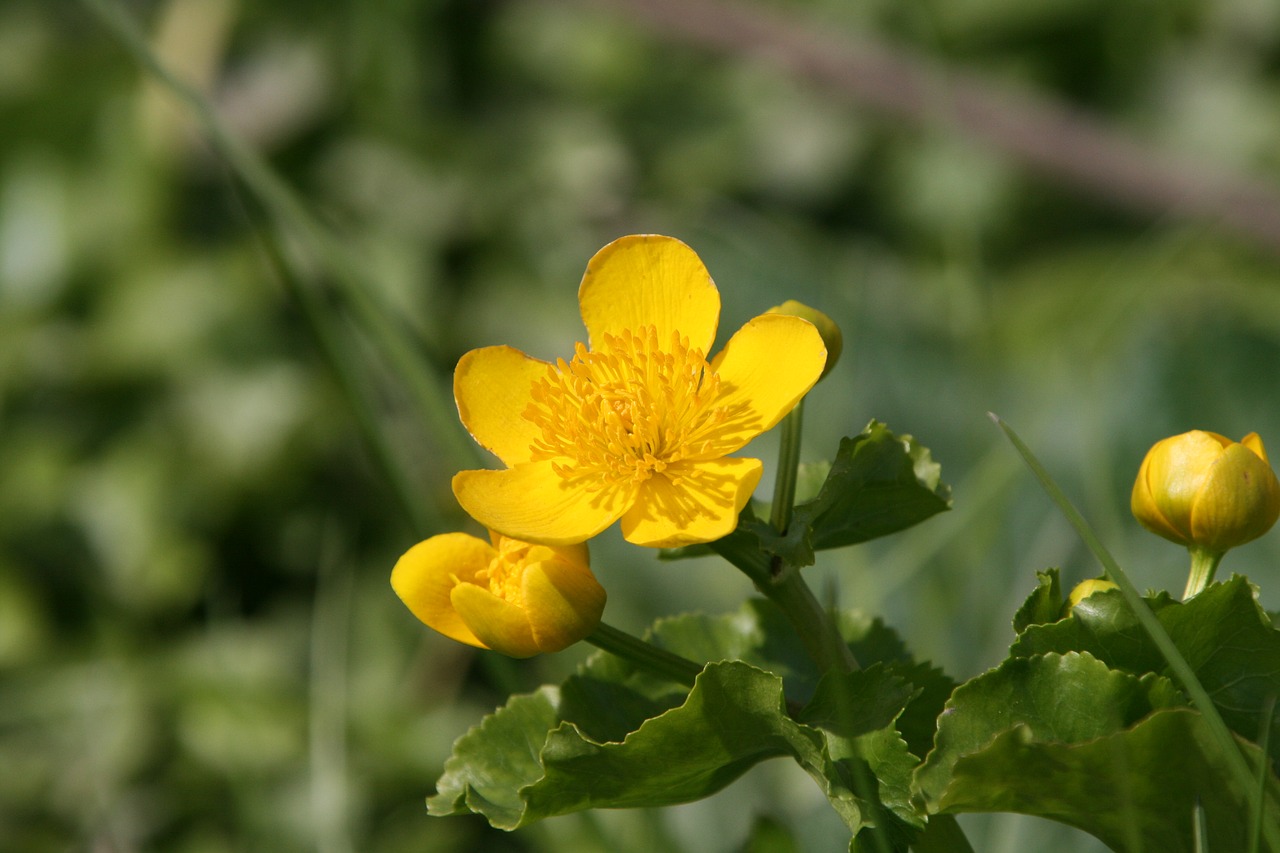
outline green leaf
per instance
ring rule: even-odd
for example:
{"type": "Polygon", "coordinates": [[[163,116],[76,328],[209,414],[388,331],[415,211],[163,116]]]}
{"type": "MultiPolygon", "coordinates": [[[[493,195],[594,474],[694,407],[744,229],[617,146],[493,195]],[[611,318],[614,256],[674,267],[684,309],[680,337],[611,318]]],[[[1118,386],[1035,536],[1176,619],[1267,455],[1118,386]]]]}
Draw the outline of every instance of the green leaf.
{"type": "Polygon", "coordinates": [[[433,815],[459,814],[471,811],[483,814],[494,826],[510,828],[519,824],[526,807],[519,789],[541,775],[541,764],[538,756],[549,730],[558,723],[558,691],[551,687],[544,687],[536,692],[512,697],[500,711],[490,715],[458,740],[437,784],[437,793],[428,799],[428,812],[433,815]]]}
{"type": "MultiPolygon", "coordinates": [[[[842,439],[835,462],[806,468],[806,491],[811,490],[816,475],[825,469],[826,476],[813,499],[797,504],[786,532],[778,532],[766,519],[767,515],[744,511],[734,532],[721,541],[734,540],[733,550],[755,550],[795,568],[814,564],[816,551],[854,545],[908,528],[950,507],[949,489],[940,482],[940,466],[932,461],[928,451],[909,436],[896,436],[883,425],[873,420],[861,434],[842,439]]],[[[662,559],[676,559],[707,554],[707,546],[692,546],[661,553],[662,559]]]]}
{"type": "Polygon", "coordinates": [[[1111,669],[1086,652],[1006,659],[1000,666],[956,688],[939,720],[934,749],[916,774],[916,784],[932,811],[938,811],[958,760],[984,750],[996,735],[1015,729],[1025,729],[1030,740],[1073,743],[1105,736],[1127,727],[1155,709],[1181,703],[1170,681],[1152,675],[1145,679],[1111,669]]]}
{"type": "Polygon", "coordinates": [[[940,481],[940,466],[931,459],[928,451],[910,436],[896,436],[882,424],[872,421],[860,435],[842,439],[837,455],[817,496],[811,501],[797,505],[791,527],[804,526],[810,528],[813,549],[821,550],[852,545],[905,529],[950,507],[949,489],[940,481]]]}
{"type": "Polygon", "coordinates": [[[522,822],[592,807],[631,807],[668,805],[696,800],[719,790],[762,759],[792,754],[807,768],[822,765],[822,737],[815,731],[799,725],[786,716],[781,679],[749,665],[733,661],[708,665],[683,705],[646,721],[622,742],[596,743],[570,722],[552,730],[540,755],[545,773],[520,792],[528,806],[522,822]]]}
{"type": "MultiPolygon", "coordinates": [[[[812,700],[799,716],[801,721],[821,730],[827,739],[827,752],[839,771],[845,787],[857,792],[870,810],[871,824],[883,833],[883,841],[893,849],[905,849],[924,822],[922,813],[913,801],[912,774],[917,762],[893,724],[907,704],[919,691],[911,683],[877,664],[867,669],[851,673],[829,673],[822,679],[812,700]]],[[[872,840],[867,847],[877,849],[872,840]]]]}
{"type": "MultiPolygon", "coordinates": [[[[1116,851],[1178,853],[1196,853],[1191,815],[1198,805],[1204,808],[1209,851],[1242,851],[1248,849],[1250,803],[1245,792],[1239,789],[1201,715],[1190,709],[1159,710],[1130,728],[1087,741],[1073,743],[1053,742],[1037,738],[1027,725],[1002,732],[981,751],[959,759],[935,807],[945,812],[1015,812],[1057,820],[1087,831],[1116,851]]],[[[1268,773],[1266,797],[1268,820],[1280,821],[1280,784],[1268,773]]],[[[1253,767],[1262,760],[1258,747],[1242,742],[1238,744],[1253,767]]]]}
{"type": "Polygon", "coordinates": [[[1030,626],[1054,622],[1061,618],[1064,599],[1061,589],[1058,568],[1051,568],[1043,572],[1037,572],[1038,585],[1015,614],[1013,622],[1015,632],[1020,634],[1030,626]]]}
{"type": "Polygon", "coordinates": [[[938,718],[956,686],[956,682],[944,674],[942,670],[925,662],[899,662],[887,664],[887,671],[904,679],[916,687],[916,692],[896,721],[896,727],[914,755],[924,757],[933,746],[938,718]]]}
{"type": "Polygon", "coordinates": [[[868,670],[821,682],[782,615],[770,602],[749,601],[738,613],[715,617],[696,614],[662,620],[652,630],[651,642],[695,660],[710,662],[691,691],[634,670],[628,662],[598,653],[561,686],[514,698],[458,741],[428,807],[433,815],[478,811],[497,827],[514,828],[548,816],[584,808],[668,805],[708,796],[766,758],[789,755],[810,773],[854,834],[870,825],[887,827],[899,850],[924,819],[920,807],[912,802],[910,776],[918,762],[894,722],[916,707],[912,739],[922,738],[922,712],[935,698],[945,677],[930,667],[911,660],[898,637],[880,622],[842,613],[839,628],[868,670]]]}
{"type": "MultiPolygon", "coordinates": [[[[1015,657],[956,689],[939,721],[935,749],[916,773],[915,785],[932,813],[1013,811],[1052,819],[1086,830],[1117,850],[1193,852],[1192,813],[1199,803],[1203,806],[1212,850],[1244,850],[1249,823],[1249,793],[1236,777],[1200,713],[1182,706],[1185,701],[1169,679],[1150,672],[1142,677],[1113,669],[1086,652],[1015,657]]],[[[1280,816],[1277,781],[1268,773],[1267,818],[1280,816]]],[[[1264,760],[1258,747],[1237,739],[1247,759],[1256,767],[1264,760]]]]}
{"type": "MultiPolygon", "coordinates": [[[[1280,636],[1256,602],[1252,587],[1246,579],[1237,575],[1224,583],[1214,584],[1186,602],[1178,602],[1163,592],[1147,599],[1152,609],[1196,674],[1231,730],[1248,740],[1256,740],[1269,719],[1266,710],[1269,698],[1280,694],[1280,636]]],[[[1024,632],[1010,649],[1014,656],[1030,656],[1048,652],[1087,651],[1113,668],[1141,676],[1150,672],[1168,674],[1164,659],[1116,590],[1094,594],[1073,608],[1071,617],[1050,625],[1033,626],[1024,632]]],[[[1271,757],[1280,761],[1280,726],[1272,719],[1271,757]]]]}

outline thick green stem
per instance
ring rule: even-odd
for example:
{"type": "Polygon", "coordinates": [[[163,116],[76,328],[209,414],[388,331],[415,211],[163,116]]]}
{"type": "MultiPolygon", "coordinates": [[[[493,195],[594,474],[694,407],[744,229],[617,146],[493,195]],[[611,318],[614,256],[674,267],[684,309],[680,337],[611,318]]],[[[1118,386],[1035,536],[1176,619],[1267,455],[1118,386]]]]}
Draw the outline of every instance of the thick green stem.
{"type": "Polygon", "coordinates": [[[1183,596],[1184,601],[1202,591],[1211,582],[1224,555],[1224,552],[1215,552],[1190,546],[1189,551],[1191,558],[1191,568],[1183,596]]]}
{"type": "Polygon", "coordinates": [[[947,814],[930,815],[926,828],[912,845],[912,850],[916,853],[973,853],[973,849],[954,816],[947,814]]]}
{"type": "Polygon", "coordinates": [[[781,608],[797,633],[810,657],[822,673],[832,669],[849,672],[860,668],[852,652],[842,638],[828,611],[822,606],[798,571],[779,570],[747,536],[731,535],[710,545],[713,549],[750,578],[761,593],[781,608]]]}
{"type": "Polygon", "coordinates": [[[790,522],[794,503],[800,451],[804,403],[802,399],[784,419],[781,425],[780,450],[770,520],[773,527],[780,533],[785,533],[790,522]]]}
{"type": "Polygon", "coordinates": [[[833,669],[842,672],[851,672],[860,669],[857,660],[841,636],[835,623],[827,609],[823,607],[798,571],[789,571],[782,574],[776,581],[760,590],[782,609],[797,632],[811,657],[817,665],[819,672],[826,672],[833,669]]]}
{"type": "Polygon", "coordinates": [[[610,626],[602,622],[586,637],[586,641],[609,653],[625,659],[639,667],[659,676],[687,686],[693,686],[696,676],[704,669],[701,665],[610,626]]]}

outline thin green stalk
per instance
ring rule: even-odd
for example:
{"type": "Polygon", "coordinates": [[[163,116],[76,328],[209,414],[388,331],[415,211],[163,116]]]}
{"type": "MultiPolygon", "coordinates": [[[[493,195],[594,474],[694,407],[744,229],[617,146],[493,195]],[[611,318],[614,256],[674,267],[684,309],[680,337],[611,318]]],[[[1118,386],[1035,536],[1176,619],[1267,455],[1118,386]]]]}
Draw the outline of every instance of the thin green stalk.
{"type": "Polygon", "coordinates": [[[1202,591],[1211,582],[1222,559],[1225,554],[1200,548],[1190,547],[1191,566],[1186,586],[1183,595],[1184,600],[1188,599],[1202,591]]]}
{"type": "MultiPolygon", "coordinates": [[[[1254,774],[1213,702],[1191,667],[1132,582],[1098,538],[1087,522],[1065,495],[1030,450],[1010,427],[995,415],[991,414],[992,419],[1011,442],[1039,481],[1041,485],[1118,587],[1142,627],[1163,656],[1171,671],[1187,692],[1221,752],[1230,773],[1249,799],[1250,808],[1260,815],[1264,808],[1263,792],[1257,790],[1254,774]]],[[[1264,822],[1263,833],[1270,849],[1280,852],[1280,828],[1271,822],[1264,822]]]]}
{"type": "Polygon", "coordinates": [[[627,633],[601,622],[591,634],[586,637],[586,641],[609,653],[622,658],[651,673],[691,687],[703,666],[683,657],[667,651],[627,633]]]}
{"type": "Polygon", "coordinates": [[[804,404],[803,398],[781,422],[780,449],[770,520],[773,527],[780,533],[786,533],[792,514],[798,475],[804,404]]]}

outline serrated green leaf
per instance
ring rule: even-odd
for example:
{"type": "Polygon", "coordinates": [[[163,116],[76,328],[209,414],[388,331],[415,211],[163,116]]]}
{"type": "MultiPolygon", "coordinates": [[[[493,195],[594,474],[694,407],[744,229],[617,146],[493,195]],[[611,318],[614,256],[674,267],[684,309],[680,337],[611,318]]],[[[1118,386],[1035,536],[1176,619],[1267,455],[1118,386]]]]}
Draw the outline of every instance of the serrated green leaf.
{"type": "Polygon", "coordinates": [[[827,739],[827,752],[839,771],[846,787],[858,792],[870,810],[870,822],[883,836],[881,840],[894,850],[905,849],[924,822],[924,815],[913,801],[912,774],[917,762],[893,724],[910,700],[920,692],[917,688],[879,663],[867,669],[851,673],[829,673],[823,677],[813,698],[799,716],[799,720],[822,731],[827,739]]]}
{"type": "MultiPolygon", "coordinates": [[[[1254,598],[1252,587],[1245,578],[1237,576],[1225,582],[1212,585],[1186,602],[1178,602],[1163,592],[1147,599],[1156,615],[1209,694],[1228,726],[1241,737],[1254,741],[1267,721],[1266,708],[1269,696],[1280,695],[1280,636],[1254,598]]],[[[1021,635],[1010,650],[1014,656],[1030,656],[1046,652],[1087,651],[1111,667],[1139,675],[1150,672],[1169,674],[1163,658],[1117,592],[1096,593],[1073,608],[1072,617],[1050,625],[1033,626],[1021,635]]],[[[1272,719],[1271,758],[1280,760],[1280,726],[1272,719]]]]}
{"type": "Polygon", "coordinates": [[[539,756],[549,730],[558,724],[559,690],[545,686],[534,693],[514,696],[498,711],[486,717],[456,742],[437,785],[437,793],[428,799],[428,812],[433,815],[457,814],[472,811],[483,814],[495,826],[512,828],[520,822],[525,807],[518,791],[543,775],[539,756]]]}
{"type": "MultiPolygon", "coordinates": [[[[1204,810],[1210,851],[1242,851],[1248,849],[1247,834],[1250,827],[1248,797],[1234,783],[1219,749],[1198,712],[1188,709],[1159,710],[1129,728],[1087,741],[1073,743],[1051,742],[1037,737],[1029,727],[1020,726],[1001,733],[983,749],[956,761],[948,786],[938,799],[937,808],[945,812],[1014,812],[1048,818],[1074,826],[1097,837],[1113,849],[1130,853],[1157,850],[1167,853],[1196,853],[1191,816],[1198,803],[1204,810]]],[[[1271,773],[1267,775],[1267,820],[1280,820],[1280,789],[1271,773]]],[[[1241,742],[1239,746],[1253,766],[1263,759],[1257,746],[1241,742]]]]}
{"type": "Polygon", "coordinates": [[[893,721],[921,695],[936,688],[934,670],[911,660],[899,638],[879,621],[845,613],[836,621],[856,654],[873,669],[849,677],[857,695],[853,728],[836,726],[820,714],[830,697],[811,705],[825,729],[792,718],[788,712],[818,691],[818,675],[775,605],[755,599],[735,613],[717,617],[691,615],[661,620],[650,634],[654,643],[695,660],[712,661],[691,691],[634,670],[628,662],[600,653],[561,686],[514,698],[458,741],[429,806],[433,815],[477,811],[504,829],[580,808],[666,805],[709,795],[768,757],[788,755],[809,771],[854,833],[874,822],[889,824],[895,839],[907,839],[924,816],[911,801],[910,776],[917,762],[893,721]]]}
{"type": "Polygon", "coordinates": [[[945,674],[942,670],[925,662],[901,661],[887,664],[887,671],[907,681],[916,688],[916,692],[896,721],[896,726],[913,755],[924,757],[932,747],[938,718],[956,686],[956,682],[945,674]]]}
{"type": "Polygon", "coordinates": [[[527,806],[522,823],[586,808],[656,806],[689,802],[718,791],[755,764],[768,758],[791,754],[807,769],[822,766],[822,737],[817,731],[798,724],[786,716],[781,679],[747,664],[732,661],[707,665],[684,704],[648,720],[622,742],[598,743],[585,736],[575,725],[566,722],[551,732],[542,751],[543,777],[521,791],[527,806]]]}
{"type": "Polygon", "coordinates": [[[1013,621],[1015,633],[1020,634],[1030,626],[1055,622],[1061,617],[1064,600],[1060,585],[1059,570],[1055,567],[1042,572],[1037,572],[1038,583],[1036,588],[1028,597],[1015,614],[1013,621]]]}
{"type": "Polygon", "coordinates": [[[1051,654],[1028,658],[1009,658],[998,667],[956,688],[939,720],[934,749],[916,774],[916,784],[932,811],[939,810],[941,797],[949,785],[955,764],[962,758],[982,751],[998,734],[1024,727],[1033,741],[1074,743],[1108,735],[1127,727],[1155,709],[1177,702],[1177,694],[1168,680],[1154,676],[1144,679],[1111,669],[1088,653],[1071,652],[1063,655],[1051,654]]]}
{"type": "Polygon", "coordinates": [[[860,435],[842,439],[837,455],[817,496],[811,501],[797,505],[791,526],[803,525],[811,530],[810,540],[814,549],[821,550],[852,545],[902,530],[950,507],[949,489],[940,483],[940,466],[933,462],[928,451],[909,436],[896,436],[882,424],[873,420],[860,435]]]}

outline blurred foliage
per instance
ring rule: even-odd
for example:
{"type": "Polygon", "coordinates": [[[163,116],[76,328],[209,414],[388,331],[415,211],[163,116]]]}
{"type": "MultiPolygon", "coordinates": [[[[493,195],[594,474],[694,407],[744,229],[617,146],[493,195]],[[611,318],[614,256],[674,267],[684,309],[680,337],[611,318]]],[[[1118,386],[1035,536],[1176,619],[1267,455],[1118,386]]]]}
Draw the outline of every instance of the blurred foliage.
{"type": "MultiPolygon", "coordinates": [[[[929,446],[954,489],[955,510],[893,540],[825,557],[810,571],[837,602],[884,615],[917,651],[963,679],[993,664],[1012,637],[1008,621],[1044,566],[1062,566],[1067,585],[1097,570],[984,415],[995,409],[1032,444],[1139,582],[1163,589],[1182,583],[1183,553],[1143,532],[1127,517],[1128,486],[1152,441],[1191,428],[1280,436],[1278,260],[1215,228],[1119,212],[962,139],[884,119],[759,63],[706,54],[577,3],[440,0],[326,3],[171,0],[129,4],[165,59],[208,92],[223,116],[263,153],[353,255],[441,379],[469,347],[502,342],[550,358],[580,336],[574,295],[586,258],[612,237],[643,230],[678,235],[698,251],[722,287],[727,330],[788,297],[819,307],[843,326],[847,353],[807,405],[805,458],[820,461],[873,416],[929,446]]],[[[10,0],[0,7],[0,492],[0,849],[189,850],[731,850],[745,845],[757,818],[793,825],[800,850],[841,850],[842,833],[805,777],[765,765],[711,801],[657,812],[579,814],[507,835],[468,818],[427,819],[423,803],[454,738],[507,695],[569,672],[581,653],[515,664],[460,648],[424,630],[390,594],[390,565],[417,538],[374,465],[300,315],[264,258],[252,201],[194,132],[189,114],[162,94],[96,20],[76,4],[10,0]]],[[[773,6],[831,32],[885,40],[1095,112],[1158,149],[1280,180],[1280,6],[1260,0],[1079,2],[774,0],[773,6]]],[[[655,616],[687,609],[734,610],[749,589],[720,563],[661,565],[606,535],[595,551],[612,623],[637,632],[655,616]]],[[[422,429],[393,372],[354,337],[406,471],[446,525],[461,524],[447,492],[457,438],[422,429]]],[[[980,850],[1095,850],[1091,841],[1048,825],[998,818],[967,823],[980,850]]],[[[1230,554],[1225,569],[1250,573],[1273,609],[1280,541],[1272,536],[1230,554]]]]}

